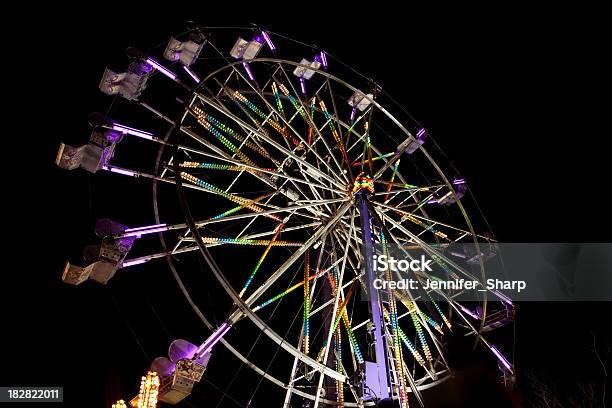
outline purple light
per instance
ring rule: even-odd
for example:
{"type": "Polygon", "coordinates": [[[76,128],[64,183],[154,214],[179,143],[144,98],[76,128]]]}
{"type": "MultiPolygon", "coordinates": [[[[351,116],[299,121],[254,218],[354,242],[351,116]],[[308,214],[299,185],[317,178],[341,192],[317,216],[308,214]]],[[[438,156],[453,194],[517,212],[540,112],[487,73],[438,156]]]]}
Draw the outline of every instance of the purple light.
{"type": "Polygon", "coordinates": [[[502,364],[508,371],[513,372],[512,367],[512,366],[508,360],[504,357],[494,345],[489,346],[491,350],[502,364]]]}
{"type": "Polygon", "coordinates": [[[147,230],[145,229],[160,227],[168,225],[166,224],[157,224],[155,225],[147,226],[131,228],[125,230],[125,232],[129,232],[147,230]]]}
{"type": "Polygon", "coordinates": [[[145,62],[166,76],[173,80],[177,79],[176,78],[176,75],[164,67],[156,61],[151,58],[147,58],[145,62]]]}
{"type": "Polygon", "coordinates": [[[126,126],[118,124],[113,124],[112,129],[118,131],[119,131],[125,134],[129,134],[135,136],[151,140],[153,139],[153,135],[151,133],[143,131],[126,126]]]}
{"type": "Polygon", "coordinates": [[[272,42],[267,32],[266,31],[262,31],[262,34],[265,41],[271,50],[274,51],[276,48],[272,42]]]}
{"type": "Polygon", "coordinates": [[[122,263],[122,267],[126,267],[135,265],[142,264],[148,261],[147,259],[134,259],[136,260],[132,260],[126,261],[122,263]]]}
{"type": "Polygon", "coordinates": [[[139,239],[142,235],[147,234],[166,231],[168,230],[167,224],[160,224],[156,225],[134,228],[125,230],[123,235],[124,237],[137,236],[139,239]]]}
{"type": "Polygon", "coordinates": [[[300,77],[300,84],[301,90],[304,95],[306,95],[306,91],[305,80],[303,77],[300,77]]]}
{"type": "Polygon", "coordinates": [[[465,179],[461,178],[462,179],[457,179],[453,180],[452,184],[457,185],[461,184],[465,184],[465,179]]]}
{"type": "Polygon", "coordinates": [[[192,71],[191,70],[188,66],[183,66],[183,68],[195,82],[199,84],[200,82],[200,80],[196,74],[192,71]]]}
{"type": "Polygon", "coordinates": [[[250,67],[247,62],[242,62],[243,65],[248,76],[249,76],[250,80],[254,81],[255,79],[253,73],[251,71],[250,67]]]}
{"type": "Polygon", "coordinates": [[[430,199],[430,200],[426,202],[429,204],[434,204],[438,202],[438,200],[436,199],[430,199]]]}
{"type": "Polygon", "coordinates": [[[324,68],[327,68],[328,66],[328,64],[325,51],[321,51],[320,54],[322,64],[324,68]]]}
{"type": "Polygon", "coordinates": [[[355,118],[357,107],[355,107],[357,106],[353,107],[351,112],[350,121],[353,122],[355,118]]]}
{"type": "Polygon", "coordinates": [[[479,319],[479,316],[475,313],[463,306],[464,305],[458,304],[460,308],[463,312],[467,314],[473,318],[477,320],[479,319]]]}
{"type": "Polygon", "coordinates": [[[131,171],[113,167],[112,166],[109,170],[112,172],[124,175],[131,176],[135,176],[135,173],[131,171]]]}
{"type": "Polygon", "coordinates": [[[197,350],[194,356],[200,356],[210,352],[215,344],[218,343],[231,327],[228,323],[223,323],[197,350]]]}
{"type": "Polygon", "coordinates": [[[513,304],[512,300],[500,292],[498,291],[493,291],[501,300],[511,306],[513,305],[513,304]]]}
{"type": "Polygon", "coordinates": [[[417,137],[419,137],[419,138],[425,134],[425,130],[426,129],[422,128],[417,132],[417,137]]]}

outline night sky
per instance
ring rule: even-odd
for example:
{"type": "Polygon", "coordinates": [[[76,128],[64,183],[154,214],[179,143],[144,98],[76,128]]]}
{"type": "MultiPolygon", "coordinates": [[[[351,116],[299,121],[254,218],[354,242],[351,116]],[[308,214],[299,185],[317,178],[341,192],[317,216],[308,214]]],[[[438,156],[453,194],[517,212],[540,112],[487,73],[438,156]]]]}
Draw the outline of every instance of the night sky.
{"type": "MultiPolygon", "coordinates": [[[[188,6],[174,6],[180,10],[154,16],[111,10],[108,3],[100,3],[78,17],[74,10],[38,9],[37,17],[17,15],[21,28],[6,38],[4,87],[3,182],[4,226],[2,368],[0,385],[56,385],[65,387],[65,407],[108,407],[117,399],[133,395],[150,358],[160,355],[182,328],[194,337],[205,332],[178,292],[176,285],[168,273],[154,282],[146,278],[150,268],[123,276],[120,271],[107,287],[88,282],[77,288],[61,283],[60,274],[66,258],[77,260],[82,247],[93,242],[93,222],[109,212],[130,221],[131,217],[152,218],[151,206],[129,210],[124,197],[104,190],[108,183],[97,181],[84,171],[64,172],[53,164],[60,141],[85,141],[89,135],[87,114],[107,108],[111,100],[96,89],[107,64],[124,61],[124,48],[134,45],[145,49],[167,41],[170,36],[184,31],[186,19],[210,26],[246,26],[251,22],[323,48],[375,80],[427,128],[468,182],[499,242],[610,242],[609,188],[610,164],[608,147],[609,126],[604,126],[609,104],[599,102],[609,96],[605,40],[606,29],[597,10],[517,8],[431,10],[347,7],[331,12],[321,4],[295,3],[290,7],[272,8],[262,3],[187,11],[188,6]]],[[[522,372],[534,373],[572,394],[567,385],[598,380],[601,375],[592,351],[592,331],[609,343],[611,304],[557,304],[533,302],[519,305],[516,329],[516,361],[520,384],[522,372]]],[[[237,366],[217,364],[218,372],[186,406],[213,407],[221,396],[214,386],[230,380],[237,366]]],[[[236,403],[226,398],[221,406],[244,406],[249,393],[236,391],[236,403]]],[[[259,380],[245,371],[244,384],[255,384],[259,380]]],[[[263,397],[252,406],[265,407],[263,397]]],[[[133,194],[151,194],[149,187],[133,194]]],[[[477,372],[481,367],[467,367],[466,372],[477,372]]],[[[483,380],[484,388],[494,387],[483,380]]]]}

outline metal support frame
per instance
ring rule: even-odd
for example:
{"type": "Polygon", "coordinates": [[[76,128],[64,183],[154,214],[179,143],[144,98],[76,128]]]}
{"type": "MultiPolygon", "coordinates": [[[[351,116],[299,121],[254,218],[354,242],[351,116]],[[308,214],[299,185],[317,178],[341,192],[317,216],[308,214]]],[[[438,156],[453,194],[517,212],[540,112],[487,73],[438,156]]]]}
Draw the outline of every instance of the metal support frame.
{"type": "Polygon", "coordinates": [[[370,223],[371,219],[368,208],[366,192],[363,190],[357,194],[357,199],[359,203],[360,216],[363,234],[363,240],[362,249],[364,258],[363,267],[365,268],[364,275],[367,279],[369,310],[373,327],[373,335],[374,339],[376,364],[378,365],[378,379],[381,399],[390,397],[389,383],[389,371],[387,366],[386,345],[386,338],[384,335],[384,321],[382,321],[382,310],[380,302],[379,293],[374,286],[374,281],[376,277],[373,264],[373,244],[371,227],[370,223]]]}

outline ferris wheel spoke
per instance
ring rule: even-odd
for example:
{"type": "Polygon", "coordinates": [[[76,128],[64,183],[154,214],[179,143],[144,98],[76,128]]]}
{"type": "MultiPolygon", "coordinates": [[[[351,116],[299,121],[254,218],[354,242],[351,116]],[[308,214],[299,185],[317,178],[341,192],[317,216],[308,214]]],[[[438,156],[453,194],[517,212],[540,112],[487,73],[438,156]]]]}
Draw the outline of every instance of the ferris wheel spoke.
{"type": "MultiPolygon", "coordinates": [[[[229,190],[238,179],[243,172],[240,172],[238,176],[237,175],[226,190],[227,191],[229,190]]],[[[295,186],[298,191],[305,197],[306,197],[303,193],[303,191],[297,186],[295,186]]],[[[223,127],[225,131],[232,130],[223,125],[220,127],[223,127]]],[[[218,121],[216,121],[213,117],[213,122],[214,120],[217,125],[219,125],[218,121]]],[[[250,162],[247,160],[245,160],[244,156],[240,156],[243,158],[243,161],[250,162]]],[[[272,114],[272,113],[265,119],[267,120],[269,119],[272,114]]],[[[235,152],[239,153],[239,150],[235,152]]],[[[292,182],[292,184],[294,184],[295,185],[296,184],[292,182]]],[[[210,116],[209,114],[209,118],[211,118],[210,116]]],[[[231,149],[233,150],[235,151],[235,149],[231,149]]],[[[199,113],[203,114],[202,112],[199,113]]]]}
{"type": "MultiPolygon", "coordinates": [[[[320,221],[310,223],[291,227],[285,227],[281,230],[284,232],[288,232],[305,229],[321,226],[322,222],[320,221]]],[[[254,233],[245,235],[240,237],[240,239],[256,239],[276,234],[276,229],[274,229],[269,231],[263,232],[254,233]]],[[[287,220],[282,220],[285,221],[287,220]]]]}
{"type": "Polygon", "coordinates": [[[195,246],[191,246],[178,249],[178,248],[168,251],[160,252],[129,259],[124,260],[121,266],[122,269],[127,268],[131,266],[140,265],[156,259],[164,258],[170,255],[176,255],[191,252],[197,251],[199,247],[195,246]]]}
{"type": "MultiPolygon", "coordinates": [[[[228,157],[228,155],[218,149],[205,140],[200,136],[196,134],[192,131],[181,126],[181,130],[196,140],[200,141],[201,143],[214,150],[218,154],[222,157],[225,157],[226,161],[242,164],[241,162],[237,162],[228,157]]],[[[257,178],[262,181],[270,187],[277,188],[275,184],[269,177],[259,174],[255,173],[251,173],[257,178]]],[[[224,194],[228,195],[227,191],[223,191],[224,194]]],[[[258,168],[254,166],[250,166],[250,167],[258,168]]]]}
{"type": "MultiPolygon", "coordinates": [[[[447,234],[441,231],[436,228],[437,222],[428,219],[424,217],[420,217],[418,218],[411,214],[398,214],[402,216],[398,223],[403,225],[404,221],[410,221],[414,225],[421,228],[421,231],[416,234],[419,237],[424,234],[428,232],[432,233],[439,238],[446,240],[450,240],[447,234]],[[421,218],[425,218],[426,222],[422,221],[421,218]]],[[[388,216],[389,212],[397,214],[398,213],[394,210],[385,211],[385,210],[380,211],[384,213],[388,216]]],[[[393,231],[396,227],[393,225],[389,227],[389,231],[393,231]]],[[[373,204],[375,205],[380,204],[375,202],[373,204]]]]}
{"type": "MultiPolygon", "coordinates": [[[[293,135],[292,137],[296,138],[299,144],[312,152],[318,159],[322,161],[322,160],[318,155],[303,138],[301,134],[295,130],[291,123],[286,120],[283,115],[281,115],[267,99],[263,96],[261,92],[254,88],[252,84],[249,83],[249,85],[253,90],[257,94],[267,107],[270,111],[276,115],[285,123],[285,128],[281,127],[279,123],[274,123],[272,127],[284,136],[286,136],[286,131],[283,129],[290,129],[293,135]]],[[[256,111],[257,109],[252,103],[248,105],[252,110],[256,111]]],[[[334,176],[334,171],[330,173],[334,176]]],[[[243,95],[238,95],[236,96],[240,97],[243,95]]]]}
{"type": "Polygon", "coordinates": [[[190,112],[194,113],[198,120],[198,123],[216,137],[219,141],[232,150],[233,156],[231,157],[237,156],[242,159],[242,147],[247,147],[252,151],[256,153],[260,156],[277,164],[279,163],[264,149],[258,144],[251,140],[253,133],[249,132],[247,136],[242,135],[226,125],[213,116],[205,112],[199,106],[193,106],[190,112]],[[226,134],[233,139],[240,143],[237,149],[221,132],[226,134]]]}
{"type": "MultiPolygon", "coordinates": [[[[466,316],[467,313],[462,306],[440,289],[433,290],[444,299],[462,319],[473,335],[486,346],[490,348],[490,344],[486,340],[474,327],[466,316]]],[[[422,248],[426,248],[430,251],[436,253],[437,256],[452,266],[461,273],[473,280],[477,280],[477,278],[473,276],[454,263],[454,262],[419,239],[412,234],[408,232],[407,235],[412,235],[419,243],[422,248]]],[[[448,363],[446,361],[435,336],[430,331],[423,314],[409,291],[407,291],[408,296],[410,296],[418,315],[419,319],[430,334],[430,337],[434,340],[434,344],[439,351],[440,355],[448,367],[448,363]]],[[[390,220],[393,225],[394,221],[390,220]]],[[[402,229],[400,225],[399,229],[402,229]]]]}
{"type": "MultiPolygon", "coordinates": [[[[319,352],[320,357],[322,354],[322,359],[317,358],[317,361],[322,361],[324,362],[328,360],[329,352],[331,348],[331,341],[335,331],[336,331],[336,324],[330,324],[327,336],[323,346],[323,353],[319,352]]],[[[339,313],[339,308],[341,296],[341,290],[336,290],[334,297],[333,308],[330,317],[330,322],[335,322],[339,313]]],[[[346,261],[348,248],[348,243],[343,258],[342,266],[339,273],[338,282],[343,282],[346,265],[346,261]]],[[[325,375],[321,372],[319,376],[317,391],[321,389],[324,381],[325,375]]],[[[320,393],[317,392],[317,398],[315,400],[314,408],[318,408],[320,401],[320,393]]]]}
{"type": "MultiPolygon", "coordinates": [[[[245,171],[249,173],[260,173],[292,181],[298,183],[328,191],[341,195],[342,191],[323,185],[315,183],[309,180],[302,179],[288,175],[283,172],[279,172],[274,169],[268,168],[264,168],[253,166],[228,158],[200,152],[207,157],[217,159],[231,164],[233,166],[214,163],[196,162],[183,162],[179,167],[186,167],[198,169],[205,169],[227,171],[245,171]],[[189,163],[188,165],[182,164],[184,163],[189,163]]],[[[173,167],[169,164],[168,169],[173,171],[173,167]]]]}
{"type": "Polygon", "coordinates": [[[223,90],[233,77],[236,76],[236,72],[235,70],[231,70],[224,81],[223,80],[223,84],[221,85],[219,90],[215,96],[217,98],[218,98],[223,94],[223,90]]]}
{"type": "MultiPolygon", "coordinates": [[[[398,214],[407,217],[406,219],[412,222],[419,221],[430,223],[431,224],[426,226],[429,228],[431,226],[436,225],[451,229],[458,232],[462,234],[459,238],[463,238],[466,236],[472,236],[471,232],[462,229],[449,224],[413,213],[392,207],[386,204],[381,203],[377,202],[373,202],[374,205],[381,208],[398,214]]],[[[485,237],[487,236],[477,234],[476,237],[484,239],[488,241],[490,240],[490,237],[485,237]]],[[[398,221],[399,225],[403,223],[403,221],[398,221]]]]}
{"type": "MultiPolygon", "coordinates": [[[[401,231],[411,238],[412,241],[416,243],[424,250],[430,254],[434,259],[436,263],[441,264],[442,267],[445,267],[441,262],[451,267],[456,270],[460,274],[471,280],[480,281],[480,280],[445,255],[444,254],[423,241],[418,237],[392,219],[387,217],[386,219],[393,225],[394,225],[401,231]]],[[[400,249],[402,249],[400,244],[400,249]]],[[[393,234],[390,235],[394,236],[393,234]]]]}
{"type": "Polygon", "coordinates": [[[318,228],[310,237],[302,247],[301,247],[295,252],[275,271],[270,275],[266,281],[253,292],[245,302],[248,306],[252,306],[262,295],[299,257],[303,255],[305,251],[317,243],[323,235],[333,228],[340,218],[351,206],[351,201],[345,203],[329,221],[324,225],[318,228]]]}
{"type": "MultiPolygon", "coordinates": [[[[441,357],[444,361],[446,365],[448,365],[445,359],[437,338],[431,331],[425,315],[421,310],[410,290],[407,289],[405,292],[408,296],[403,300],[409,302],[409,306],[412,306],[416,312],[411,314],[413,323],[416,329],[419,334],[419,338],[428,360],[431,364],[432,358],[431,353],[427,346],[426,339],[423,333],[422,328],[424,327],[441,357]]],[[[376,216],[380,224],[381,222],[381,228],[385,228],[387,235],[395,242],[399,244],[399,241],[395,235],[384,227],[380,217],[382,214],[376,216]]],[[[413,239],[418,240],[420,245],[423,249],[427,248],[438,253],[440,253],[411,233],[413,239]]],[[[408,256],[410,256],[400,244],[399,248],[408,256]]],[[[394,221],[388,217],[384,220],[389,220],[392,224],[394,221]]],[[[447,261],[451,261],[443,255],[439,254],[447,261]]],[[[454,266],[461,269],[460,267],[453,262],[454,266]]],[[[375,211],[373,207],[370,208],[375,211]]]]}
{"type": "MultiPolygon", "coordinates": [[[[338,170],[338,174],[344,179],[344,182],[350,182],[346,176],[342,167],[336,158],[326,140],[320,131],[332,120],[330,118],[326,118],[326,123],[319,129],[316,125],[314,118],[312,114],[313,109],[308,110],[301,98],[293,95],[298,95],[298,93],[285,69],[281,67],[281,72],[282,72],[293,93],[292,95],[286,88],[281,87],[281,89],[285,95],[290,101],[296,111],[301,113],[305,121],[309,126],[309,128],[315,131],[317,137],[310,143],[306,143],[307,148],[314,153],[319,162],[325,164],[327,163],[316,151],[314,147],[317,141],[321,140],[328,153],[328,157],[331,158],[338,170]]],[[[319,93],[324,89],[325,84],[320,86],[312,97],[314,101],[319,97],[319,93]]],[[[328,165],[326,167],[331,171],[328,165]]],[[[335,174],[333,170],[331,174],[335,174]]]]}
{"type": "Polygon", "coordinates": [[[280,152],[291,158],[315,174],[320,178],[324,179],[331,184],[342,190],[344,187],[337,181],[321,171],[317,168],[278,143],[262,132],[254,128],[250,125],[239,118],[231,112],[220,106],[208,98],[198,93],[198,97],[208,105],[231,118],[250,131],[255,133],[260,138],[277,149],[280,152]]]}

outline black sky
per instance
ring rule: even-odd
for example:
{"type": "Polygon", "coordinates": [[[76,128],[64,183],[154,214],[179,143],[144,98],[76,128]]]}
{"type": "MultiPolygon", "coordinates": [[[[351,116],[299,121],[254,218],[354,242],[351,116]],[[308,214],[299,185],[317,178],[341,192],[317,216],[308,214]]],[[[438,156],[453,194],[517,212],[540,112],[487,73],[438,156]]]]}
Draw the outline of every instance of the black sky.
{"type": "MultiPolygon", "coordinates": [[[[248,5],[204,6],[198,10],[187,4],[173,4],[175,11],[151,15],[126,12],[109,3],[89,4],[90,10],[49,7],[11,17],[20,29],[9,32],[5,45],[3,161],[4,255],[2,351],[4,361],[0,385],[63,385],[66,390],[66,406],[110,407],[111,399],[134,392],[139,376],[146,367],[145,355],[159,352],[129,328],[141,318],[156,325],[155,311],[148,307],[146,277],[125,278],[105,288],[88,283],[77,289],[61,283],[59,274],[67,256],[78,254],[96,216],[104,210],[90,200],[91,185],[89,175],[62,172],[52,164],[60,141],[88,138],[87,114],[108,107],[109,100],[96,89],[102,72],[109,62],[122,60],[126,46],[149,47],[166,41],[170,35],[184,31],[184,20],[194,20],[203,25],[243,26],[252,22],[297,39],[323,47],[377,81],[425,125],[467,180],[498,239],[506,242],[609,242],[609,125],[609,64],[607,60],[609,28],[602,24],[600,10],[545,7],[496,8],[464,6],[432,11],[381,5],[346,5],[330,12],[325,4],[305,3],[273,7],[260,2],[248,5]]],[[[519,355],[526,366],[568,377],[594,375],[588,358],[590,330],[609,327],[609,305],[564,305],[526,304],[517,336],[519,355]],[[582,357],[571,356],[572,349],[582,357]]],[[[162,329],[158,328],[159,343],[167,342],[162,329]]],[[[219,398],[211,391],[211,401],[219,398]]]]}

